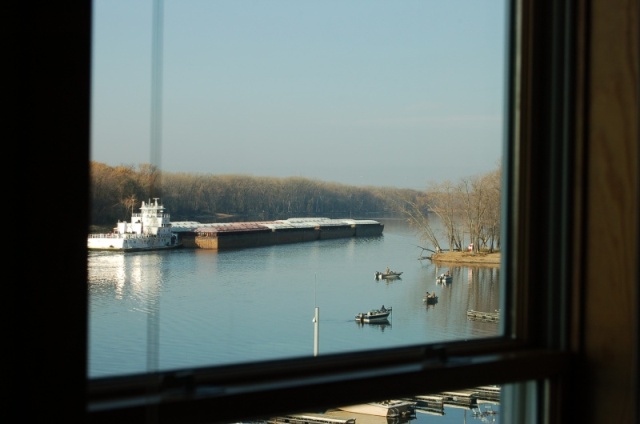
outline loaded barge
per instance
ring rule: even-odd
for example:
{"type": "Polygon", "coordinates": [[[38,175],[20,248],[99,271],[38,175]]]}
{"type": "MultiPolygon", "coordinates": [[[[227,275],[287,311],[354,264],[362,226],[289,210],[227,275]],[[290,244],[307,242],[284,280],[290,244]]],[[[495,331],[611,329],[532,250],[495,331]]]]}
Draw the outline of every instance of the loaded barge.
{"type": "Polygon", "coordinates": [[[195,222],[173,222],[172,231],[179,234],[184,247],[219,250],[266,246],[289,243],[295,243],[319,240],[353,237],[374,237],[382,235],[384,224],[374,220],[311,218],[290,218],[285,220],[221,223],[204,224],[195,222]]]}

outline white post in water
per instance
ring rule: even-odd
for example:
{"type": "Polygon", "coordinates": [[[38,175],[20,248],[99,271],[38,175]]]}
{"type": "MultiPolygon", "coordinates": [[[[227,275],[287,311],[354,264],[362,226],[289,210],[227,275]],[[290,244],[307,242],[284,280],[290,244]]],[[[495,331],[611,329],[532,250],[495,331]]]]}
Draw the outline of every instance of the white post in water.
{"type": "Polygon", "coordinates": [[[314,357],[318,356],[319,346],[319,307],[317,307],[317,275],[314,275],[314,294],[315,314],[313,319],[314,327],[314,357]]]}
{"type": "Polygon", "coordinates": [[[315,310],[315,315],[313,319],[314,325],[314,356],[318,356],[319,340],[319,309],[316,305],[315,310]]]}

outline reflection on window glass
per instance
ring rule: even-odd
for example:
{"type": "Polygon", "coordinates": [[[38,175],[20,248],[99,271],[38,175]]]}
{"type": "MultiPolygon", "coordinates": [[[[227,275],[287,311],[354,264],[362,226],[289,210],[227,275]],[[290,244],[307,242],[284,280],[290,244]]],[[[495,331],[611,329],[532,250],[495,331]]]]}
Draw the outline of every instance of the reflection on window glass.
{"type": "Polygon", "coordinates": [[[505,4],[469,1],[343,2],[238,1],[138,2],[95,0],[92,88],[92,204],[88,259],[90,296],[89,378],[182,368],[318,355],[496,336],[501,335],[500,218],[505,46],[505,4]]]}

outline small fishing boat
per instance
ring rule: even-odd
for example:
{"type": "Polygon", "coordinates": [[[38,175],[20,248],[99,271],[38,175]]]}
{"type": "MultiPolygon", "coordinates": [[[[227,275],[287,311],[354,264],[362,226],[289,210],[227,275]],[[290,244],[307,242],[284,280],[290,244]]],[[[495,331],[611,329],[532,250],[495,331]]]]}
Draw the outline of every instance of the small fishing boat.
{"type": "Polygon", "coordinates": [[[386,272],[382,272],[376,271],[375,274],[375,278],[378,279],[395,279],[400,278],[403,272],[399,272],[388,270],[386,272]]]}
{"type": "Polygon", "coordinates": [[[358,313],[355,317],[356,321],[366,323],[374,323],[387,321],[389,316],[392,311],[392,307],[386,308],[383,304],[380,309],[373,309],[367,312],[362,312],[358,313]]]}
{"type": "Polygon", "coordinates": [[[436,279],[436,283],[451,283],[452,281],[452,277],[449,272],[448,270],[447,272],[439,275],[436,279]]]}
{"type": "Polygon", "coordinates": [[[438,297],[435,292],[426,292],[425,296],[423,297],[423,301],[428,304],[433,304],[437,303],[438,299],[438,297]]]}

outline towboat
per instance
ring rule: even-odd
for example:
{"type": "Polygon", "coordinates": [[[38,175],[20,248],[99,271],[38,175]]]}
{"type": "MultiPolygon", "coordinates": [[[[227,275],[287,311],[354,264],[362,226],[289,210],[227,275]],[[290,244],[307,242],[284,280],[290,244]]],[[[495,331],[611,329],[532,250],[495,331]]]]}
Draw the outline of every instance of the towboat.
{"type": "Polygon", "coordinates": [[[166,213],[164,206],[160,203],[158,198],[154,198],[153,203],[151,200],[147,203],[143,200],[139,213],[132,213],[131,222],[118,222],[116,226],[111,233],[89,234],[87,244],[88,250],[127,251],[139,251],[172,249],[182,246],[177,234],[172,232],[172,225],[170,221],[170,214],[166,213]]]}

